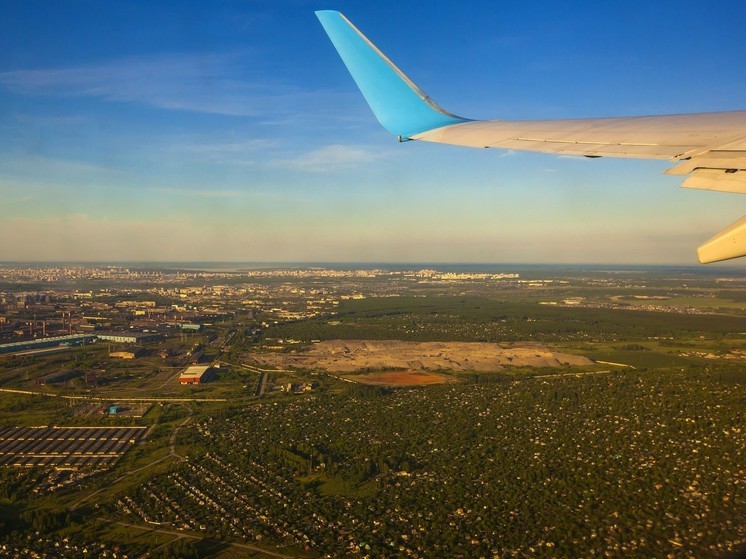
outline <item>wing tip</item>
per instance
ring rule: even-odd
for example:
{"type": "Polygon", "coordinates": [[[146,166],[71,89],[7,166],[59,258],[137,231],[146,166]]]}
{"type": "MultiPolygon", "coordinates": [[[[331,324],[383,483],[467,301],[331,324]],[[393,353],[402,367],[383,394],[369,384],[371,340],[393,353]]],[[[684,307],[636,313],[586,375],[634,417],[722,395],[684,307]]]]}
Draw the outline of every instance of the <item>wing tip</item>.
{"type": "Polygon", "coordinates": [[[468,120],[445,111],[427,95],[407,76],[347,18],[340,12],[333,10],[321,10],[314,12],[379,122],[390,132],[405,139],[411,139],[415,135],[445,126],[464,122],[468,120]]]}
{"type": "Polygon", "coordinates": [[[341,12],[340,12],[336,10],[326,9],[322,9],[324,10],[318,10],[314,11],[315,15],[320,19],[323,17],[326,17],[336,15],[342,16],[341,12]]]}

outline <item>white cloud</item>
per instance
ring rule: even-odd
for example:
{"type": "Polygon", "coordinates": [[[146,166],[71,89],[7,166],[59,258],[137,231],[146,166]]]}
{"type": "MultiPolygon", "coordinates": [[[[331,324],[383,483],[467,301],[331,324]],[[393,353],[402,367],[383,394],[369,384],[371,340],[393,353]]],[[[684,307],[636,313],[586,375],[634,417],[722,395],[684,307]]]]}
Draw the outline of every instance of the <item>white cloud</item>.
{"type": "Polygon", "coordinates": [[[305,172],[332,172],[352,169],[382,158],[381,151],[374,151],[361,146],[352,146],[333,144],[310,151],[294,158],[274,160],[275,165],[305,172]]]}
{"type": "Polygon", "coordinates": [[[254,139],[239,142],[206,144],[198,144],[184,145],[177,148],[177,150],[194,153],[220,154],[229,153],[238,153],[242,154],[255,152],[259,150],[274,147],[276,142],[264,139],[254,139]]]}
{"type": "Polygon", "coordinates": [[[16,94],[73,97],[90,97],[113,101],[140,103],[161,108],[240,116],[264,116],[270,114],[278,116],[296,112],[299,105],[322,104],[329,95],[318,92],[305,92],[281,83],[274,83],[258,72],[248,52],[227,54],[196,53],[124,58],[103,64],[62,68],[25,69],[0,72],[0,86],[16,94]]]}
{"type": "Polygon", "coordinates": [[[216,200],[220,199],[225,200],[276,201],[282,203],[290,199],[295,199],[285,194],[271,191],[257,191],[255,186],[250,184],[243,188],[214,188],[207,186],[196,188],[170,187],[155,187],[148,190],[182,198],[190,198],[216,200]]]}
{"type": "Polygon", "coordinates": [[[17,122],[25,126],[31,126],[37,128],[53,127],[53,128],[77,126],[86,123],[86,119],[79,115],[38,115],[23,113],[17,113],[13,116],[17,122]]]}
{"type": "Polygon", "coordinates": [[[11,157],[8,155],[0,157],[0,170],[11,171],[16,171],[26,175],[30,168],[35,176],[41,174],[66,176],[72,174],[79,176],[85,174],[99,176],[122,175],[122,171],[109,167],[71,160],[67,160],[36,155],[11,157]]]}
{"type": "Polygon", "coordinates": [[[184,197],[218,199],[233,199],[250,197],[253,194],[245,191],[226,189],[195,189],[172,187],[157,187],[152,189],[153,191],[175,196],[184,197]]]}
{"type": "Polygon", "coordinates": [[[258,138],[244,141],[207,143],[186,143],[169,147],[165,151],[175,153],[186,154],[193,158],[199,159],[214,164],[225,164],[245,166],[255,165],[257,161],[266,158],[265,152],[276,147],[276,141],[258,138]]]}

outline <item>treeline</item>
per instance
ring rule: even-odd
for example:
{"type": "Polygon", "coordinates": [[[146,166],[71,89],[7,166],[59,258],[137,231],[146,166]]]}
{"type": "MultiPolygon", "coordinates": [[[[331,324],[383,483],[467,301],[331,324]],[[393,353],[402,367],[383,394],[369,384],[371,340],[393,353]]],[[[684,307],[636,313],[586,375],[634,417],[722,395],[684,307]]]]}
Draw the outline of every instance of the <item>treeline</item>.
{"type": "Polygon", "coordinates": [[[574,341],[613,341],[621,339],[670,338],[688,338],[702,334],[727,336],[732,333],[746,330],[746,316],[721,316],[588,308],[568,308],[531,302],[497,301],[478,297],[466,298],[451,296],[433,298],[414,298],[400,297],[345,301],[333,317],[322,317],[277,325],[267,330],[265,336],[298,339],[304,341],[338,339],[395,339],[409,341],[473,341],[490,342],[531,340],[545,342],[574,341]]]}

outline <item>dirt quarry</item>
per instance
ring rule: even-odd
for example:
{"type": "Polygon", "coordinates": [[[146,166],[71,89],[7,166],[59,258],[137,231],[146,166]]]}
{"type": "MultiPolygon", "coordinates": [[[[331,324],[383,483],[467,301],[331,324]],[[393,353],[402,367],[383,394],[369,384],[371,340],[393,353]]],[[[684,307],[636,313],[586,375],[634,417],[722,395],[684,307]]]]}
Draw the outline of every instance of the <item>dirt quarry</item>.
{"type": "Polygon", "coordinates": [[[399,369],[429,371],[499,371],[506,367],[557,367],[565,365],[591,365],[592,361],[582,356],[556,352],[538,343],[519,343],[423,342],[349,340],[332,340],[314,344],[294,353],[268,354],[252,354],[258,365],[282,369],[287,368],[313,369],[339,373],[379,369],[399,369]]]}

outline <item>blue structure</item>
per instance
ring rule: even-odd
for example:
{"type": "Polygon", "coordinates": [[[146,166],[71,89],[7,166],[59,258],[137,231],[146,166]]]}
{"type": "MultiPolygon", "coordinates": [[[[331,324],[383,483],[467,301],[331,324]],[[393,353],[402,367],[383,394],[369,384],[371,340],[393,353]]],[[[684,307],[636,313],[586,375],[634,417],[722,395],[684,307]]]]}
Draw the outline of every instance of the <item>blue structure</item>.
{"type": "Polygon", "coordinates": [[[59,336],[16,342],[4,344],[0,344],[0,354],[17,352],[44,348],[58,346],[70,346],[83,345],[95,341],[97,336],[89,334],[75,334],[73,335],[59,336]]]}

